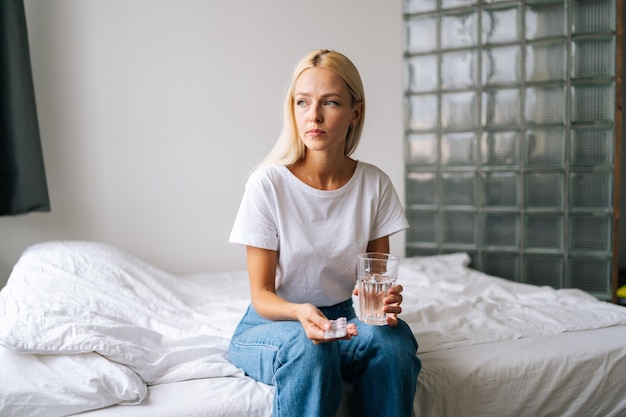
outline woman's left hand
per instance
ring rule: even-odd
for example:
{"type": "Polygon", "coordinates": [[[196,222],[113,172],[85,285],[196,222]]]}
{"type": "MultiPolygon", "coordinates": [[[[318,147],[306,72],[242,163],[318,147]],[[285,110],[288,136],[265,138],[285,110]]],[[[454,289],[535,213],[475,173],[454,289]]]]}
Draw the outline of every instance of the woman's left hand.
{"type": "Polygon", "coordinates": [[[390,326],[395,326],[398,324],[398,320],[397,315],[401,313],[402,309],[400,305],[403,300],[402,292],[404,288],[400,285],[395,285],[388,290],[388,295],[383,299],[384,306],[383,311],[387,313],[386,323],[390,326]]]}

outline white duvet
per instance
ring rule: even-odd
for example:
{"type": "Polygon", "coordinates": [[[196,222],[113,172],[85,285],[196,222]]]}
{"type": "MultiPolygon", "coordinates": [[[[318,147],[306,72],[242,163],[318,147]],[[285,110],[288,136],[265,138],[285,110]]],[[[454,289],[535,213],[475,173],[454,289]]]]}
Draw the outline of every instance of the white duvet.
{"type": "MultiPolygon", "coordinates": [[[[244,373],[229,362],[226,354],[229,338],[249,302],[246,272],[200,274],[186,277],[172,276],[149,265],[121,250],[102,244],[86,242],[49,242],[30,247],[16,264],[7,285],[0,293],[0,365],[8,361],[16,365],[0,374],[0,415],[33,415],[60,416],[115,404],[137,404],[146,397],[146,386],[192,379],[229,376],[242,377],[244,373]],[[23,377],[23,369],[28,369],[33,378],[23,377]]],[[[420,345],[419,354],[448,348],[626,324],[626,309],[600,301],[579,290],[559,290],[516,283],[488,276],[468,268],[469,258],[465,253],[402,260],[398,281],[405,287],[402,318],[409,323],[420,345]]]]}
{"type": "Polygon", "coordinates": [[[455,347],[538,336],[544,336],[572,331],[588,330],[626,324],[626,308],[598,300],[584,291],[576,289],[555,289],[546,286],[542,287],[515,282],[487,275],[468,267],[470,260],[468,254],[458,254],[404,259],[401,264],[398,281],[405,286],[402,319],[408,322],[419,342],[419,352],[423,353],[455,347]]]}
{"type": "Polygon", "coordinates": [[[229,362],[226,352],[230,335],[246,304],[247,292],[244,281],[229,274],[219,274],[219,283],[203,282],[207,276],[180,278],[165,273],[114,247],[90,242],[50,242],[36,245],[26,250],[14,268],[7,284],[0,293],[0,344],[12,351],[1,350],[0,355],[12,355],[33,367],[30,376],[42,374],[30,380],[20,377],[21,369],[3,370],[0,379],[0,415],[32,415],[59,416],[118,403],[137,404],[146,397],[146,384],[159,384],[197,378],[228,376],[243,376],[243,372],[229,362]],[[73,403],[71,393],[84,384],[99,385],[91,390],[80,391],[73,403]],[[59,390],[65,394],[61,402],[54,392],[59,390]],[[39,354],[35,356],[18,356],[15,352],[39,354]],[[41,401],[33,401],[32,392],[36,392],[41,401]],[[73,386],[65,383],[73,379],[77,382],[73,386]],[[232,290],[240,293],[233,297],[232,290]]]}

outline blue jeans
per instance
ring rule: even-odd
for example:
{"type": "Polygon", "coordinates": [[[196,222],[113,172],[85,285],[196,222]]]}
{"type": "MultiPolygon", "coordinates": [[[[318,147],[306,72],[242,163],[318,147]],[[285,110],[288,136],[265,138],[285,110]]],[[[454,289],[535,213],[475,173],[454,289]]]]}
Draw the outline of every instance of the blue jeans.
{"type": "Polygon", "coordinates": [[[345,316],[349,322],[357,324],[358,335],[350,340],[343,340],[316,345],[306,337],[304,330],[298,321],[272,321],[263,318],[250,306],[235,331],[229,349],[230,360],[237,366],[245,370],[246,374],[258,381],[275,386],[273,417],[334,417],[341,402],[343,381],[353,382],[355,397],[352,414],[361,417],[412,417],[413,403],[421,363],[416,354],[418,345],[408,325],[400,320],[398,326],[373,326],[362,323],[356,318],[351,299],[337,305],[320,309],[330,320],[345,316]]]}

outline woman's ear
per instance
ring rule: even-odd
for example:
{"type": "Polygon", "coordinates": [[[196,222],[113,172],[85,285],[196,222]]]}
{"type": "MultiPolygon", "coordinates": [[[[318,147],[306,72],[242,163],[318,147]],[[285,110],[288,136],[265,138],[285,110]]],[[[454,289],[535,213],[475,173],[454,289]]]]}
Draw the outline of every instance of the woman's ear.
{"type": "Polygon", "coordinates": [[[357,103],[353,108],[353,113],[352,117],[350,121],[352,126],[354,127],[359,121],[361,117],[362,111],[363,103],[357,103]]]}

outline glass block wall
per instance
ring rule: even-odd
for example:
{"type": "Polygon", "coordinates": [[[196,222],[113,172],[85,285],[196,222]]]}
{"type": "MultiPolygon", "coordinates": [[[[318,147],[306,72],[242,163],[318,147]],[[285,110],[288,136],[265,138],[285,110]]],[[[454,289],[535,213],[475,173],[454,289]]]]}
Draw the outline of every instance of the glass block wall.
{"type": "Polygon", "coordinates": [[[407,236],[407,256],[465,251],[472,256],[472,267],[508,279],[540,285],[581,288],[602,299],[611,299],[615,145],[616,43],[616,0],[546,0],[542,1],[454,0],[404,0],[406,205],[410,226],[407,236]]]}

